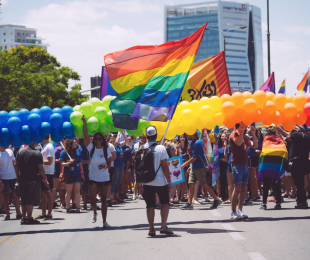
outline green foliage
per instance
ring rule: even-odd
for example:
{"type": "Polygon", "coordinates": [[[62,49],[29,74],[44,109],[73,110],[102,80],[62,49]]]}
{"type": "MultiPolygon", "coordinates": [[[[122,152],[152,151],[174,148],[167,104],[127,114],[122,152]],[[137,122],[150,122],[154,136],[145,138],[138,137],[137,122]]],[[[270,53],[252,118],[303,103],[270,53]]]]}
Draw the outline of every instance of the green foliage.
{"type": "Polygon", "coordinates": [[[82,95],[80,92],[81,88],[81,84],[76,84],[69,89],[69,80],[80,81],[80,75],[68,67],[62,67],[55,57],[51,55],[41,47],[33,46],[26,47],[21,46],[12,49],[0,51],[0,110],[4,110],[9,111],[18,108],[26,108],[30,110],[34,108],[39,108],[45,105],[52,108],[57,107],[61,107],[65,105],[74,106],[88,100],[88,95],[82,95]]]}

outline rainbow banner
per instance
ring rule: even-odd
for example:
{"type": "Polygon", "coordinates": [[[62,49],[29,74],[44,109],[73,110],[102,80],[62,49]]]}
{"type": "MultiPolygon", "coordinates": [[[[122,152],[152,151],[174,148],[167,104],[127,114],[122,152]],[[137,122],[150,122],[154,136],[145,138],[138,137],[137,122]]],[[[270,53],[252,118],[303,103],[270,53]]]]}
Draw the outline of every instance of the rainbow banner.
{"type": "Polygon", "coordinates": [[[278,92],[278,94],[285,94],[285,80],[283,80],[283,81],[278,92]]]}
{"type": "Polygon", "coordinates": [[[263,84],[259,90],[261,90],[265,92],[265,93],[267,92],[271,92],[275,93],[275,81],[274,72],[272,72],[272,73],[265,83],[263,84]]]}
{"type": "Polygon", "coordinates": [[[224,50],[218,54],[209,58],[193,64],[193,65],[181,95],[180,101],[187,100],[185,101],[199,100],[203,97],[220,96],[227,94],[231,95],[231,91],[224,52],[224,50]]]}
{"type": "Polygon", "coordinates": [[[310,84],[309,79],[309,70],[304,76],[301,82],[298,84],[297,89],[299,91],[304,91],[305,93],[307,92],[307,88],[309,85],[310,84]]]}
{"type": "Polygon", "coordinates": [[[144,120],[165,121],[171,119],[173,115],[198,50],[207,24],[204,24],[201,28],[191,35],[179,41],[168,42],[161,45],[136,46],[120,51],[105,55],[104,60],[110,81],[113,88],[119,95],[111,102],[110,107],[113,117],[113,123],[115,127],[133,130],[137,128],[139,118],[144,120]]]}
{"type": "Polygon", "coordinates": [[[288,153],[285,145],[282,139],[276,136],[266,136],[263,142],[262,152],[261,152],[260,156],[258,174],[259,180],[263,182],[263,177],[266,176],[279,180],[283,176],[285,171],[284,166],[288,157],[288,153]]]}
{"type": "Polygon", "coordinates": [[[101,82],[100,91],[100,100],[102,100],[105,96],[109,95],[112,96],[116,96],[117,94],[115,90],[112,87],[108,76],[107,71],[105,66],[102,66],[101,82]]]}

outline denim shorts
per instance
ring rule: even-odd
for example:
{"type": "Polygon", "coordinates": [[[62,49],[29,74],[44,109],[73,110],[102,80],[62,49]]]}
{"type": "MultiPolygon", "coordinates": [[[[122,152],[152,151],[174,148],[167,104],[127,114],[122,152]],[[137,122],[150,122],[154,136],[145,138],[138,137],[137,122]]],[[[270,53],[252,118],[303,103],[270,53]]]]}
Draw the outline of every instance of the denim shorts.
{"type": "Polygon", "coordinates": [[[3,194],[4,193],[9,193],[14,191],[15,189],[15,185],[17,181],[17,179],[13,179],[9,180],[2,180],[2,182],[4,186],[3,194]]]}
{"type": "Polygon", "coordinates": [[[243,165],[237,164],[239,165],[233,165],[232,163],[232,170],[234,185],[239,184],[248,184],[248,180],[249,174],[248,166],[247,165],[243,165]]]}
{"type": "Polygon", "coordinates": [[[68,182],[65,183],[68,184],[81,183],[81,175],[69,175],[69,179],[68,182]]]}

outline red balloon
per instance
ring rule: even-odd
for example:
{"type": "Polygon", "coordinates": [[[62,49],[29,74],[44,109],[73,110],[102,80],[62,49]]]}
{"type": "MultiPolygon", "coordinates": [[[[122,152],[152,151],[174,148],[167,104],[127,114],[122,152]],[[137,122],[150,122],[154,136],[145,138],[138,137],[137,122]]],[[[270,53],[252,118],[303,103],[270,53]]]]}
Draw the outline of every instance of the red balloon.
{"type": "Polygon", "coordinates": [[[305,124],[310,127],[310,116],[308,116],[306,121],[305,124]]]}
{"type": "Polygon", "coordinates": [[[304,112],[308,117],[310,114],[310,103],[306,103],[304,107],[304,112]]]}
{"type": "Polygon", "coordinates": [[[310,102],[310,93],[306,93],[308,94],[305,94],[306,100],[307,98],[307,103],[310,102]]]}

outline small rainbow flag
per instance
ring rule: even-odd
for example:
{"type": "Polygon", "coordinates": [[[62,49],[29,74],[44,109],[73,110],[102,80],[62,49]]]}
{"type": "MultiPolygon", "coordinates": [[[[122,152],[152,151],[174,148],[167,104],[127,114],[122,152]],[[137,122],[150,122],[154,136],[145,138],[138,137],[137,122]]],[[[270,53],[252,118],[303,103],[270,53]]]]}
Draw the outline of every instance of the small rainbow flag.
{"type": "Polygon", "coordinates": [[[309,70],[304,76],[301,82],[298,84],[297,89],[298,91],[302,91],[307,92],[307,88],[310,83],[309,80],[309,70]]]}
{"type": "Polygon", "coordinates": [[[283,81],[278,92],[279,95],[281,92],[281,94],[285,94],[285,80],[283,80],[283,81]]]}

